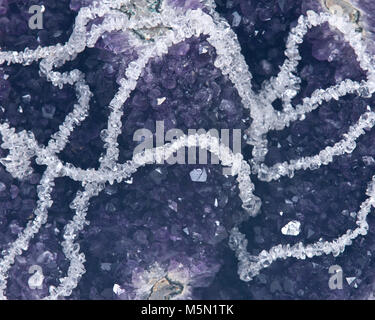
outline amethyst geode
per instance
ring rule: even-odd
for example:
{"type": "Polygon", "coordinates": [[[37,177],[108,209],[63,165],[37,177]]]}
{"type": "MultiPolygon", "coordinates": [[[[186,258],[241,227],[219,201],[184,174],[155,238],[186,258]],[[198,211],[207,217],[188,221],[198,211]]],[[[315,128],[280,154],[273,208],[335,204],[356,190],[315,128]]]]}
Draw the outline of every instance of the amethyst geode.
{"type": "MultiPolygon", "coordinates": [[[[367,219],[369,227],[367,235],[358,237],[336,257],[330,254],[304,259],[276,260],[249,281],[242,281],[237,274],[238,262],[228,241],[234,227],[247,236],[247,252],[254,257],[278,244],[315,243],[321,239],[332,241],[350,229],[356,229],[358,212],[375,169],[375,132],[366,127],[366,133],[358,138],[354,149],[313,170],[299,170],[291,177],[283,176],[268,182],[258,177],[256,163],[251,166],[255,197],[261,200],[260,213],[251,217],[244,207],[236,177],[223,175],[221,165],[146,165],[120,183],[102,183],[97,187],[103,191],[90,199],[86,224],[75,240],[85,256],[84,272],[77,286],[66,299],[367,299],[373,297],[375,278],[375,222],[371,211],[367,219]],[[339,265],[343,271],[343,288],[334,290],[329,288],[329,267],[339,265]],[[299,221],[301,230],[287,234],[280,230],[291,221],[299,221]],[[195,170],[205,173],[198,179],[193,179],[195,170]]],[[[122,128],[118,138],[118,163],[129,162],[138,143],[133,141],[134,131],[145,128],[154,133],[156,121],[164,121],[165,129],[242,129],[242,154],[245,161],[252,161],[254,146],[249,141],[249,129],[255,121],[243,105],[243,95],[233,84],[231,77],[216,66],[220,53],[206,34],[194,35],[168,47],[168,53],[150,58],[123,107],[122,128]]],[[[279,0],[262,1],[252,0],[216,1],[215,14],[211,1],[170,1],[166,4],[178,13],[202,9],[203,13],[226,21],[238,38],[243,56],[252,75],[251,85],[255,96],[267,91],[266,81],[277,76],[284,62],[287,37],[299,18],[310,10],[324,14],[338,10],[351,15],[349,22],[363,38],[369,51],[373,52],[374,6],[370,0],[360,6],[359,1],[279,0]]],[[[69,142],[59,155],[61,161],[83,169],[94,168],[100,171],[107,146],[107,122],[111,114],[110,103],[128,75],[126,71],[130,63],[140,58],[144,49],[168,33],[169,28],[158,25],[149,29],[104,32],[94,44],[55,69],[62,73],[79,68],[92,94],[88,115],[69,137],[69,142]]],[[[6,295],[8,299],[41,299],[54,292],[71,266],[60,244],[66,240],[64,233],[78,208],[70,205],[85,185],[62,174],[55,179],[47,221],[31,241],[27,251],[17,256],[8,273],[6,295]]],[[[28,65],[3,63],[0,67],[0,120],[19,132],[30,131],[41,146],[46,146],[77,103],[77,90],[73,85],[55,86],[40,73],[38,61],[28,65]]],[[[372,110],[375,100],[371,94],[351,92],[343,97],[331,99],[282,130],[266,131],[268,152],[263,159],[267,166],[317,154],[327,146],[333,146],[361,119],[361,115],[372,110]]],[[[28,1],[0,0],[0,51],[20,51],[66,43],[75,29],[75,20],[81,9],[93,5],[92,0],[28,1]],[[28,8],[33,4],[44,5],[44,29],[30,30],[28,8]]],[[[300,104],[318,88],[325,89],[349,78],[354,82],[366,82],[366,73],[356,59],[356,53],[342,34],[325,23],[308,31],[300,48],[301,59],[297,71],[299,90],[289,99],[293,106],[300,104]]],[[[27,224],[35,219],[40,183],[47,166],[35,160],[30,154],[32,173],[23,179],[14,178],[5,164],[0,167],[0,248],[6,257],[9,245],[14,242],[27,224]]],[[[143,0],[123,5],[117,12],[131,19],[158,13],[160,1],[143,0]]],[[[88,24],[88,32],[104,24],[104,17],[97,17],[88,24]]],[[[0,158],[5,159],[11,154],[11,147],[0,149],[0,158]]],[[[274,98],[273,109],[281,112],[283,101],[274,98]]]]}

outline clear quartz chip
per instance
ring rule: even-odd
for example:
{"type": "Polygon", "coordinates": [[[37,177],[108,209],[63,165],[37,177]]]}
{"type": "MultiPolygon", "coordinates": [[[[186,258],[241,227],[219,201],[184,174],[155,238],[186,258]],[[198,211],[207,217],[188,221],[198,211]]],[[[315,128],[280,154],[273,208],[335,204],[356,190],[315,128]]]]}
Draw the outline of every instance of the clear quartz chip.
{"type": "Polygon", "coordinates": [[[292,221],[291,221],[287,224],[281,229],[282,234],[292,236],[298,236],[301,230],[301,223],[298,221],[294,221],[296,220],[292,221]]]}
{"type": "Polygon", "coordinates": [[[166,99],[166,97],[161,97],[163,98],[158,98],[157,101],[157,105],[159,105],[163,104],[166,99]]]}
{"type": "Polygon", "coordinates": [[[113,288],[113,292],[117,295],[120,295],[124,293],[125,291],[125,290],[121,288],[118,284],[114,284],[113,288]]]}
{"type": "Polygon", "coordinates": [[[349,285],[350,285],[357,279],[354,277],[347,277],[346,280],[349,285]]]}
{"type": "Polygon", "coordinates": [[[207,180],[207,173],[205,169],[204,168],[202,169],[195,169],[190,172],[190,177],[193,182],[206,182],[207,180]]]}

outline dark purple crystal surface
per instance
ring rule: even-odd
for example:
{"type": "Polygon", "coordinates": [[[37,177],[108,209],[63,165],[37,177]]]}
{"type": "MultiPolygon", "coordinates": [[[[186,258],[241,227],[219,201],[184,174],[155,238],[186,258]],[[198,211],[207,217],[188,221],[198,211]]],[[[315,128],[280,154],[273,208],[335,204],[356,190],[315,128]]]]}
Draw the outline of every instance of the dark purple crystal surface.
{"type": "MultiPolygon", "coordinates": [[[[298,170],[293,178],[285,177],[269,183],[252,176],[256,194],[262,201],[261,212],[254,218],[249,218],[243,209],[235,178],[223,176],[221,165],[149,165],[138,170],[129,181],[105,185],[104,190],[90,201],[87,219],[89,223],[80,234],[77,241],[86,257],[86,272],[69,299],[305,299],[370,299],[375,289],[375,220],[372,212],[368,217],[369,231],[365,237],[358,237],[340,256],[325,255],[304,260],[289,259],[276,261],[249,282],[240,281],[237,272],[237,260],[228,245],[229,231],[238,224],[249,241],[247,250],[254,255],[277,244],[312,243],[320,239],[333,240],[355,225],[355,214],[366,197],[365,190],[375,171],[375,133],[373,129],[357,140],[357,147],[351,154],[338,157],[330,164],[313,171],[298,170]],[[341,290],[329,289],[329,267],[338,265],[343,269],[344,282],[341,290]],[[293,219],[301,222],[301,232],[296,236],[283,235],[280,229],[293,219]],[[191,171],[202,169],[208,177],[202,181],[193,181],[191,171]],[[152,273],[159,277],[149,289],[145,280],[152,273]]],[[[231,81],[214,66],[216,51],[203,35],[172,46],[163,57],[150,60],[130,97],[124,105],[123,130],[118,139],[121,163],[130,159],[138,142],[133,142],[133,132],[144,127],[154,133],[156,121],[164,120],[165,129],[178,128],[185,132],[189,129],[247,129],[251,122],[231,81]]],[[[252,83],[255,92],[260,92],[264,81],[277,74],[284,60],[286,38],[299,17],[308,10],[319,12],[328,10],[323,0],[216,0],[217,12],[228,21],[238,37],[244,57],[253,76],[252,83]]],[[[61,159],[83,169],[99,167],[99,159],[103,151],[101,132],[106,126],[109,113],[107,107],[116,92],[127,65],[138,56],[125,34],[113,31],[62,67],[61,71],[77,68],[85,73],[85,78],[93,93],[89,115],[70,137],[69,143],[60,155],[61,159]]],[[[18,131],[27,130],[33,132],[39,144],[46,144],[77,101],[73,86],[55,87],[40,76],[37,62],[29,66],[15,65],[0,65],[0,121],[6,121],[18,131]]],[[[69,264],[61,249],[62,234],[65,226],[75,213],[69,206],[81,185],[67,178],[58,178],[52,194],[53,203],[47,222],[37,236],[33,238],[27,251],[17,258],[9,273],[7,295],[8,299],[39,299],[48,295],[50,286],[58,286],[58,280],[67,272],[69,264]],[[42,268],[44,279],[39,289],[30,287],[30,267],[36,265],[42,268]]],[[[0,0],[0,50],[21,50],[66,42],[70,37],[78,10],[91,4],[91,0],[0,0]],[[28,9],[33,4],[45,6],[43,30],[31,30],[28,26],[28,9]]],[[[268,132],[269,150],[265,161],[267,165],[316,154],[321,149],[338,141],[370,106],[374,105],[375,99],[348,95],[341,99],[328,102],[284,130],[268,132]]],[[[353,51],[340,34],[325,26],[310,30],[300,48],[302,59],[298,69],[302,89],[292,102],[296,105],[318,88],[326,88],[346,78],[358,81],[364,80],[364,74],[357,62],[353,51]]],[[[34,173],[23,181],[14,178],[0,165],[0,251],[5,249],[32,218],[37,199],[37,186],[46,167],[32,163],[34,173]]],[[[359,26],[363,29],[370,44],[373,40],[375,6],[372,1],[352,1],[350,5],[364,14],[359,26]]],[[[204,6],[197,0],[183,1],[169,0],[171,4],[182,9],[195,9],[204,6]]],[[[247,161],[251,158],[251,147],[242,140],[242,153],[247,161]]],[[[0,159],[9,152],[0,148],[0,159]]]]}

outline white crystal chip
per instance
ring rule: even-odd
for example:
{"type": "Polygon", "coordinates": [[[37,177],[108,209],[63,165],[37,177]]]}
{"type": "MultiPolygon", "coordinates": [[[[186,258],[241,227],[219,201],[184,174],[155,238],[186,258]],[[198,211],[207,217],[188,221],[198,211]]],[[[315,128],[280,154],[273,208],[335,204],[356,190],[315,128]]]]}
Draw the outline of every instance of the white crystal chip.
{"type": "Polygon", "coordinates": [[[166,97],[161,97],[163,98],[158,98],[157,101],[157,105],[159,105],[163,104],[166,99],[166,97]]]}
{"type": "Polygon", "coordinates": [[[205,169],[205,168],[201,169],[195,169],[190,172],[190,177],[193,182],[206,182],[207,180],[207,173],[205,169]]]}
{"type": "Polygon", "coordinates": [[[290,236],[298,236],[301,230],[301,224],[299,221],[293,220],[286,224],[281,230],[282,234],[290,236]]]}
{"type": "Polygon", "coordinates": [[[124,293],[125,291],[125,290],[121,288],[118,284],[114,284],[113,288],[113,292],[117,295],[120,295],[124,293]]]}

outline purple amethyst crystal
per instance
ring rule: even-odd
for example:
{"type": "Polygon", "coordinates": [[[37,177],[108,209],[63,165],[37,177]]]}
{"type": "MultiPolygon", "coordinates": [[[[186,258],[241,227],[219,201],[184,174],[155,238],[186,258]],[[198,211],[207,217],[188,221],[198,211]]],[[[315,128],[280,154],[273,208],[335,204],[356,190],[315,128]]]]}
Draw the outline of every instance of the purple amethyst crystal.
{"type": "MultiPolygon", "coordinates": [[[[76,15],[91,9],[93,0],[42,1],[44,25],[42,31],[28,28],[28,9],[34,2],[0,0],[0,209],[0,290],[10,299],[41,299],[48,296],[63,299],[373,299],[375,236],[373,211],[375,154],[374,111],[374,91],[362,60],[344,34],[325,22],[309,30],[302,40],[298,38],[298,52],[291,49],[286,69],[298,61],[296,71],[283,73],[286,44],[293,28],[301,24],[301,15],[312,21],[331,13],[338,24],[346,14],[350,28],[371,53],[374,49],[374,18],[372,1],[252,0],[216,1],[215,9],[209,1],[158,1],[138,0],[110,9],[102,16],[89,19],[84,31],[77,31],[76,15]],[[161,121],[165,130],[228,130],[234,140],[234,129],[239,130],[242,160],[236,175],[224,174],[222,165],[213,163],[214,155],[208,155],[208,163],[180,164],[143,163],[136,168],[133,151],[147,138],[133,139],[138,129],[151,132],[151,143],[158,142],[157,127],[161,121]],[[58,58],[58,50],[34,62],[19,64],[16,59],[26,59],[28,51],[6,64],[2,59],[9,52],[59,44],[71,43],[64,58],[58,58]],[[1,273],[14,244],[23,231],[43,218],[43,203],[49,210],[42,227],[22,248],[6,273],[1,273]],[[336,264],[343,270],[343,288],[330,288],[330,268],[336,264]],[[351,240],[342,240],[347,247],[343,251],[337,238],[358,227],[360,234],[351,240]],[[308,113],[300,111],[310,98],[322,98],[308,113]],[[267,151],[260,163],[256,158],[259,154],[260,138],[266,140],[267,151]],[[203,35],[184,24],[189,18],[203,28],[203,35]],[[315,255],[313,246],[322,242],[320,238],[330,243],[315,255]],[[180,19],[162,16],[165,6],[169,7],[180,19]],[[285,259],[273,259],[292,247],[294,251],[285,259]],[[350,78],[340,89],[348,93],[338,96],[335,86],[350,78]],[[187,36],[183,41],[167,41],[180,33],[187,36]],[[97,42],[87,44],[104,25],[97,42]],[[368,220],[361,219],[369,198],[368,220]],[[59,83],[59,72],[65,72],[66,84],[59,83]],[[58,154],[50,151],[67,142],[58,154]],[[251,181],[243,191],[241,185],[248,177],[251,181]],[[338,153],[332,151],[345,136],[338,153]],[[132,172],[118,179],[120,170],[132,172]],[[150,57],[142,66],[142,58],[151,52],[150,57]],[[114,21],[125,24],[110,28],[114,21]],[[111,137],[119,134],[112,147],[111,137]],[[64,295],[58,290],[65,282],[64,295]],[[85,48],[71,53],[83,43],[85,48]],[[282,123],[270,122],[274,116],[282,123]],[[306,245],[306,254],[298,243],[306,245]],[[89,108],[83,111],[86,98],[89,108]],[[53,72],[48,71],[49,58],[53,72]],[[122,96],[128,96],[119,107],[122,96]],[[4,278],[6,289],[1,288],[4,278]]],[[[234,160],[230,170],[236,170],[234,160]]]]}

